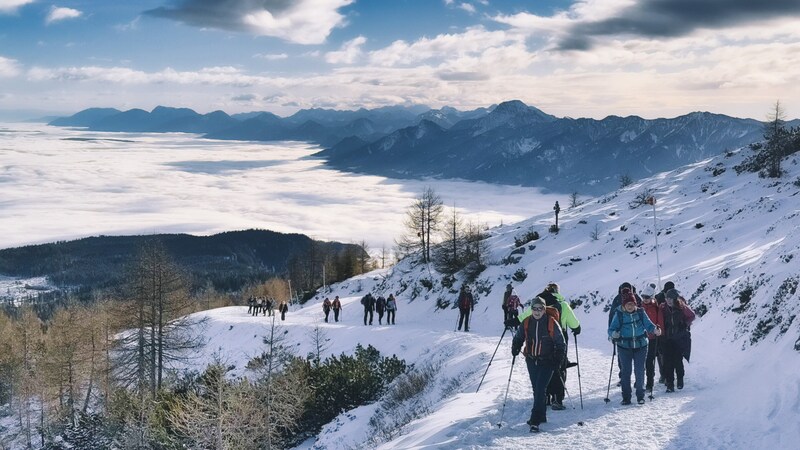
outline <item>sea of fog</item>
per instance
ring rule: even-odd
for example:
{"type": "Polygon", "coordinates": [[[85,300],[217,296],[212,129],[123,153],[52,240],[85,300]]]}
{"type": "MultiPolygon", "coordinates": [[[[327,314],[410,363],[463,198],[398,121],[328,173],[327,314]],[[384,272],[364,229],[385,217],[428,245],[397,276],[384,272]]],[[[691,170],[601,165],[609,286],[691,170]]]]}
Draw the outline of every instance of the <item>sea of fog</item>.
{"type": "Polygon", "coordinates": [[[415,197],[427,186],[431,186],[449,207],[454,205],[465,219],[492,226],[511,223],[551,209],[557,199],[562,206],[568,203],[567,195],[544,195],[538,189],[454,180],[403,180],[349,173],[326,168],[322,160],[307,157],[320,148],[303,142],[261,142],[208,140],[189,133],[109,133],[51,127],[43,124],[0,124],[0,248],[101,235],[172,233],[208,234],[252,228],[302,233],[318,239],[351,242],[365,241],[374,249],[391,248],[395,239],[403,233],[405,212],[415,197]]]}

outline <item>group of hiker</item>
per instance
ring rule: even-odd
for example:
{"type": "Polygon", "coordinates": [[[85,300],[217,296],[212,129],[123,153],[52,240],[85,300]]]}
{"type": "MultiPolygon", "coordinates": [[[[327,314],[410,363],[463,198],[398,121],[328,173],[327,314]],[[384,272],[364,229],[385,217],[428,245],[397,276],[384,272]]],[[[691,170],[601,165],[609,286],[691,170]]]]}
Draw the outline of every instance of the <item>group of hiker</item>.
{"type": "MultiPolygon", "coordinates": [[[[691,349],[690,326],[696,315],[672,282],[665,283],[662,291],[656,294],[656,283],[648,283],[639,295],[631,283],[626,282],[621,284],[609,310],[607,334],[614,347],[612,362],[616,358],[623,405],[631,405],[633,392],[639,405],[645,404],[645,392],[649,393],[651,400],[655,381],[655,367],[657,363],[661,382],[665,384],[667,394],[684,387],[684,358],[688,360],[691,349]],[[635,379],[633,390],[630,382],[632,373],[635,379]]],[[[504,332],[514,330],[511,351],[515,361],[520,352],[524,356],[534,395],[534,402],[528,422],[531,432],[538,432],[541,424],[547,422],[547,406],[556,411],[565,409],[563,402],[568,368],[578,365],[567,359],[568,329],[577,338],[581,331],[580,323],[556,283],[551,283],[530,301],[529,306],[520,313],[521,301],[509,283],[503,296],[504,332]]]]}
{"type": "MultiPolygon", "coordinates": [[[[386,325],[394,325],[396,320],[397,302],[393,294],[391,294],[387,297],[380,295],[376,298],[369,291],[365,296],[361,298],[360,302],[363,307],[363,321],[365,326],[373,324],[375,312],[378,316],[378,324],[383,325],[382,321],[386,314],[386,325]]],[[[329,312],[334,311],[334,321],[338,323],[343,309],[339,297],[336,295],[333,301],[326,297],[322,304],[325,322],[329,322],[329,312]]]]}
{"type": "Polygon", "coordinates": [[[263,316],[273,316],[275,313],[275,308],[281,315],[281,320],[285,320],[285,316],[288,311],[288,302],[285,300],[278,302],[271,296],[250,296],[247,301],[248,307],[248,314],[254,316],[258,316],[260,312],[263,316]]]}

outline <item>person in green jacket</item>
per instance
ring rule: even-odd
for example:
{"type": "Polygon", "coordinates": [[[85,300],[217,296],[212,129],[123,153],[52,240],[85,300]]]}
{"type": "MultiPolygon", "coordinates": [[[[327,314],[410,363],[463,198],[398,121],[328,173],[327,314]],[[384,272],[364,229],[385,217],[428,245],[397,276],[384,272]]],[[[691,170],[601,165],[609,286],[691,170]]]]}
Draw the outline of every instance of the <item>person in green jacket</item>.
{"type": "MultiPolygon", "coordinates": [[[[560,292],[560,287],[555,283],[549,283],[546,289],[552,296],[556,298],[560,307],[560,324],[564,337],[565,345],[568,345],[568,329],[572,330],[573,335],[577,336],[581,331],[580,323],[566,299],[560,292]]],[[[548,397],[552,410],[564,410],[563,400],[565,395],[565,388],[564,383],[567,377],[567,368],[575,365],[564,358],[563,363],[555,372],[548,386],[548,397]]]]}

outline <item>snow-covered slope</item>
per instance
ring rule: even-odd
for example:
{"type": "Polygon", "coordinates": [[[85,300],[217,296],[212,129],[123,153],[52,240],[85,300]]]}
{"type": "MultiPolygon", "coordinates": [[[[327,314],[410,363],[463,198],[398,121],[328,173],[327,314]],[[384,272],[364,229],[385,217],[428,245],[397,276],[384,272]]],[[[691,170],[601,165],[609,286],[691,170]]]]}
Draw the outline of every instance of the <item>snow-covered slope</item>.
{"type": "MultiPolygon", "coordinates": [[[[479,294],[470,333],[454,332],[457,314],[451,307],[463,279],[447,289],[433,268],[406,260],[391,269],[367,274],[333,286],[327,295],[344,298],[343,322],[322,324],[321,297],[290,313],[281,326],[301,356],[311,350],[311,334],[317,325],[330,340],[328,354],[350,353],[358,343],[369,344],[436,374],[425,390],[388,414],[381,402],[344,413],[302,448],[520,448],[555,445],[561,448],[792,448],[800,438],[800,324],[795,319],[799,310],[800,250],[800,169],[796,155],[784,164],[789,175],[779,180],[761,179],[754,174],[737,175],[733,169],[750,150],[741,150],[659,175],[561,213],[559,234],[548,233],[553,215],[534,217],[519,223],[488,230],[489,266],[472,284],[479,294]],[[619,406],[619,390],[611,385],[611,404],[603,402],[608,385],[612,346],[606,341],[607,307],[621,282],[628,281],[641,288],[646,282],[656,282],[660,271],[662,281],[671,280],[702,316],[694,323],[692,362],[687,364],[686,389],[667,395],[661,386],[645,406],[619,406]],[[533,399],[524,364],[517,362],[512,371],[509,335],[505,336],[478,394],[475,390],[503,331],[500,303],[504,287],[510,280],[525,301],[541,291],[548,281],[558,282],[567,298],[579,303],[576,311],[585,331],[579,336],[580,388],[576,369],[570,369],[566,386],[571,397],[567,411],[548,411],[548,421],[539,435],[530,435],[525,424],[533,399]],[[400,302],[395,326],[364,326],[358,299],[369,290],[377,294],[394,293],[400,302]],[[646,193],[655,195],[661,268],[657,268],[652,206],[629,206],[646,193]],[[532,229],[542,237],[517,249],[513,241],[532,229]],[[500,418],[508,382],[510,387],[500,428],[500,418]]],[[[270,319],[247,316],[245,306],[205,312],[210,342],[198,365],[217,352],[241,369],[248,358],[258,354],[270,319]]],[[[569,358],[576,360],[575,343],[570,341],[569,358]]]]}

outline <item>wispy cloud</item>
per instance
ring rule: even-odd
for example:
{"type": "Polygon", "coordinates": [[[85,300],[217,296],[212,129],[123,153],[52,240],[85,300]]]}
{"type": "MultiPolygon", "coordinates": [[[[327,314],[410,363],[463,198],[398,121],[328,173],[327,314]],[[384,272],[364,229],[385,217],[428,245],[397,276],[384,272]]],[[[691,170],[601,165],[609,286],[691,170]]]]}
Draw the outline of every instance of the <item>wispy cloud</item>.
{"type": "Polygon", "coordinates": [[[20,70],[16,60],[11,59],[0,56],[0,78],[8,78],[16,76],[20,73],[20,70]]]}
{"type": "Polygon", "coordinates": [[[0,13],[13,13],[17,11],[21,7],[27,4],[35,2],[37,0],[0,0],[0,13]]]}
{"type": "Polygon", "coordinates": [[[281,54],[257,54],[253,55],[254,58],[267,60],[270,61],[281,60],[286,59],[288,58],[288,54],[284,53],[279,53],[281,54]]]}
{"type": "Polygon", "coordinates": [[[50,24],[61,21],[70,19],[74,19],[82,16],[82,12],[78,10],[70,8],[52,6],[44,22],[49,25],[50,24]]]}
{"type": "Polygon", "coordinates": [[[147,15],[175,20],[193,26],[249,33],[256,35],[275,37],[298,44],[322,44],[334,28],[345,26],[345,17],[338,11],[355,0],[224,0],[175,0],[172,6],[164,6],[146,11],[147,15]]]}
{"type": "Polygon", "coordinates": [[[134,30],[138,30],[140,19],[141,21],[141,16],[137,16],[137,17],[130,21],[131,22],[116,25],[115,28],[120,31],[125,32],[134,30]]]}
{"type": "Polygon", "coordinates": [[[475,6],[469,3],[461,3],[457,6],[461,9],[468,12],[468,13],[473,14],[477,11],[476,10],[475,6]]]}
{"type": "Polygon", "coordinates": [[[353,64],[363,53],[360,47],[366,42],[366,38],[362,36],[357,37],[344,43],[339,51],[332,51],[325,54],[325,61],[331,64],[353,64]]]}

